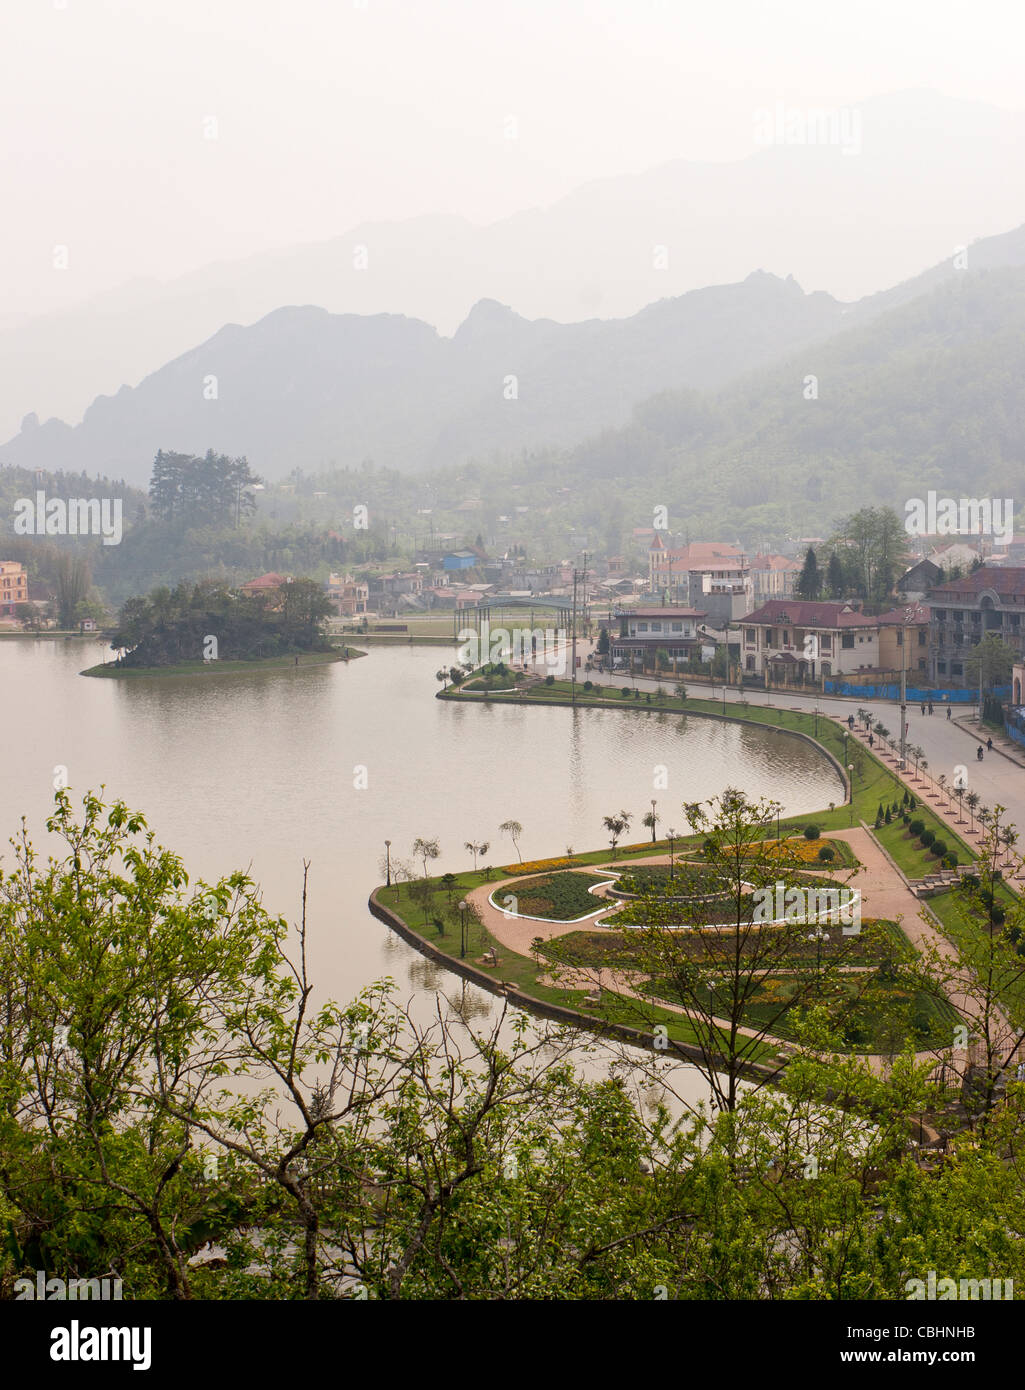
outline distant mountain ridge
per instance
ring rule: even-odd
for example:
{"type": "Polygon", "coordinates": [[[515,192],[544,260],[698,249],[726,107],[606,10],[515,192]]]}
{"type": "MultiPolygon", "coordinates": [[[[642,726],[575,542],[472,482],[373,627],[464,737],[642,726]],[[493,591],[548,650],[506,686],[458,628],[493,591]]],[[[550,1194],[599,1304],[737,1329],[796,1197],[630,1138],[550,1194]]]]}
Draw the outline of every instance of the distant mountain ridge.
{"type": "Polygon", "coordinates": [[[730,162],[671,161],[649,169],[592,180],[547,206],[529,208],[484,227],[449,214],[356,225],[338,236],[232,262],[220,262],[169,280],[134,280],[63,312],[0,323],[0,439],[13,433],[26,412],[78,421],[90,400],[124,382],[135,383],[231,322],[252,324],[280,306],[314,304],[336,313],[409,315],[451,334],[482,297],[510,304],[527,318],[574,323],[592,316],[629,317],[651,302],[707,286],[740,282],[755,266],[849,301],[903,281],[919,268],[952,256],[955,247],[1020,223],[1025,217],[1025,114],[921,91],[890,93],[861,102],[857,153],[826,145],[776,144],[730,162]]]}
{"type": "Polygon", "coordinates": [[[741,284],[713,287],[650,305],[632,318],[567,324],[524,318],[492,300],[480,301],[450,339],[420,321],[400,316],[334,315],[315,307],[280,308],[249,328],[231,324],[132,388],[95,400],[79,426],[28,418],[19,434],[0,449],[0,462],[28,467],[115,473],[144,485],[157,448],[246,454],[256,471],[276,480],[298,465],[306,470],[374,462],[413,473],[470,457],[576,443],[598,430],[625,424],[638,401],[684,382],[705,391],[832,333],[842,325],[843,306],[825,294],[805,295],[796,283],[756,271],[741,284]]]}

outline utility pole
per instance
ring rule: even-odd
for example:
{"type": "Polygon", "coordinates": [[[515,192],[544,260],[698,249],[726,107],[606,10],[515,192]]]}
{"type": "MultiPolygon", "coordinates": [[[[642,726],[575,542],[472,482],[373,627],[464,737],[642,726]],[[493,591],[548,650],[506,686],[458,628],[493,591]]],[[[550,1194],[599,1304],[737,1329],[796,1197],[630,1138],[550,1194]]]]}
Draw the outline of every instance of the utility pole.
{"type": "Polygon", "coordinates": [[[902,626],[902,655],[901,678],[900,725],[900,767],[903,772],[906,761],[906,710],[907,706],[906,695],[907,645],[908,626],[914,611],[909,607],[904,609],[904,618],[902,626]]]}
{"type": "Polygon", "coordinates": [[[576,680],[576,635],[577,594],[578,572],[574,567],[573,576],[573,585],[571,635],[571,702],[575,704],[576,680]]]}

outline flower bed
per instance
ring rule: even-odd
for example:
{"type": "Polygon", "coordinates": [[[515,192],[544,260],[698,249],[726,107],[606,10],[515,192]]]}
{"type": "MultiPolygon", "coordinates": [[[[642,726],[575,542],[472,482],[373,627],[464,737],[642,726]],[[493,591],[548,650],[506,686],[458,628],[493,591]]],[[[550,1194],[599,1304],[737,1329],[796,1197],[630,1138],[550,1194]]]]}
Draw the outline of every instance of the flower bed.
{"type": "Polygon", "coordinates": [[[609,882],[604,875],[565,872],[545,875],[523,881],[515,885],[515,906],[510,909],[505,900],[509,895],[509,889],[499,889],[499,897],[494,906],[520,916],[560,922],[573,921],[592,915],[607,905],[595,898],[588,890],[596,885],[609,882]]]}

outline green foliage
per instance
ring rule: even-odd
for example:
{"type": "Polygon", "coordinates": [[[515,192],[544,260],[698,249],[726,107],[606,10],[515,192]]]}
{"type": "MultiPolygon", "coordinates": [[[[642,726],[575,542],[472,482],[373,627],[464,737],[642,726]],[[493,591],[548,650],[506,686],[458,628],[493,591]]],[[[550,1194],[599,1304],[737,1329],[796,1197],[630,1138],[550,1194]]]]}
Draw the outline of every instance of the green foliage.
{"type": "Polygon", "coordinates": [[[813,824],[807,824],[804,830],[804,837],[810,841],[817,840],[820,836],[820,831],[817,825],[813,824]]]}
{"type": "Polygon", "coordinates": [[[331,608],[319,584],[303,578],[283,585],[274,596],[241,594],[213,581],[179,585],[175,590],[155,589],[147,598],[131,599],[121,609],[119,626],[109,645],[116,651],[125,651],[118,664],[134,668],[160,667],[205,659],[208,637],[217,639],[216,660],[244,660],[330,649],[322,636],[323,622],[331,608]]]}

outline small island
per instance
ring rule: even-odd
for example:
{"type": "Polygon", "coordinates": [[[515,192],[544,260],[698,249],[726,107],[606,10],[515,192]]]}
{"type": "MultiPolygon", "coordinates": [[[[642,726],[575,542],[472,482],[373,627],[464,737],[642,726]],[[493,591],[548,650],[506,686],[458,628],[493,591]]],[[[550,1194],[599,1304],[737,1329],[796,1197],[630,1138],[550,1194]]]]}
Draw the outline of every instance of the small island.
{"type": "Polygon", "coordinates": [[[247,593],[214,581],[179,584],[175,589],[157,588],[144,598],[130,599],[122,608],[110,645],[117,659],[88,668],[80,674],[105,678],[123,678],[204,674],[220,675],[261,670],[305,667],[346,660],[366,653],[328,641],[323,624],[331,609],[320,585],[309,579],[295,579],[270,592],[247,593]]]}

